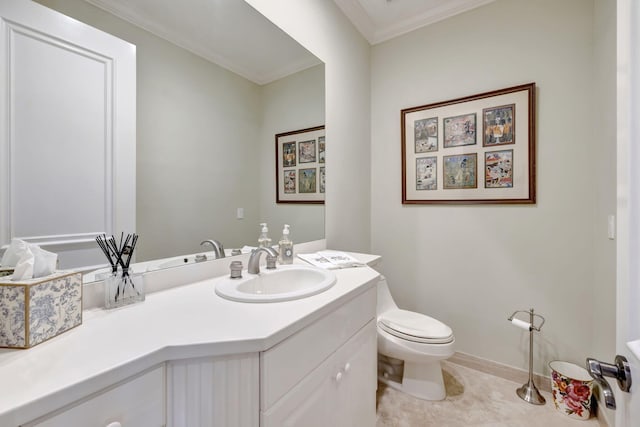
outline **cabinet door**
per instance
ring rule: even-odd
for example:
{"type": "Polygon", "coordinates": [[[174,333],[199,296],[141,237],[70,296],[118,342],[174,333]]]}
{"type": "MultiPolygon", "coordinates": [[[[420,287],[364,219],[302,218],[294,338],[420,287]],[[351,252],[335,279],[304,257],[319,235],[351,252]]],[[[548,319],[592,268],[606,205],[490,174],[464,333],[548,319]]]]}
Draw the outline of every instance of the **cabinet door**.
{"type": "Polygon", "coordinates": [[[376,420],[375,406],[376,398],[376,336],[375,321],[371,320],[341,347],[268,410],[262,414],[262,427],[325,427],[329,426],[360,427],[374,427],[376,420]]]}
{"type": "Polygon", "coordinates": [[[341,350],[341,364],[340,369],[343,373],[343,378],[338,384],[338,396],[342,410],[337,425],[348,427],[374,427],[376,423],[376,397],[377,375],[377,344],[376,325],[373,319],[355,335],[341,350]]]}
{"type": "Polygon", "coordinates": [[[366,292],[347,302],[337,309],[268,350],[261,355],[261,411],[267,411],[289,391],[293,388],[344,345],[375,316],[376,298],[377,292],[375,288],[370,288],[366,292]]]}
{"type": "Polygon", "coordinates": [[[74,407],[47,419],[27,426],[40,427],[63,427],[88,426],[103,427],[119,422],[122,427],[159,427],[165,425],[165,401],[164,364],[154,370],[96,396],[74,407]]]}
{"type": "Polygon", "coordinates": [[[337,421],[335,403],[336,405],[336,382],[341,379],[336,377],[338,373],[338,365],[334,358],[330,357],[313,371],[266,412],[261,414],[261,427],[320,427],[335,426],[337,421]]]}

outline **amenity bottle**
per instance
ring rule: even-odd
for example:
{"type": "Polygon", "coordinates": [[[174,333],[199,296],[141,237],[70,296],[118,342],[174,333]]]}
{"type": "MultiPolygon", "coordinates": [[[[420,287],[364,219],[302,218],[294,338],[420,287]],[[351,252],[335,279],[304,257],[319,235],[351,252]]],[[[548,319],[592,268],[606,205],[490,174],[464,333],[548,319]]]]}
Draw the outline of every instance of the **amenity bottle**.
{"type": "Polygon", "coordinates": [[[261,233],[258,239],[258,247],[270,247],[271,245],[271,240],[268,236],[268,228],[266,223],[261,223],[261,233]]]}
{"type": "Polygon", "coordinates": [[[283,229],[282,236],[279,242],[279,262],[282,264],[293,264],[293,243],[289,236],[290,231],[289,229],[290,225],[285,224],[283,229]]]}

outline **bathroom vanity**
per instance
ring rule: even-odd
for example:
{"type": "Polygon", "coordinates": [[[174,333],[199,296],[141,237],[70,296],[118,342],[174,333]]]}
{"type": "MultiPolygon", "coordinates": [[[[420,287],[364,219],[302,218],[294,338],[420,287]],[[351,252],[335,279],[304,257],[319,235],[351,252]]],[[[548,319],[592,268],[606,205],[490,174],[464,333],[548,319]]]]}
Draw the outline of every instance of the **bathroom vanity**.
{"type": "MultiPolygon", "coordinates": [[[[149,294],[145,302],[108,311],[100,308],[85,310],[83,324],[75,329],[29,350],[0,350],[0,426],[221,426],[375,426],[376,352],[375,312],[377,272],[367,266],[336,270],[337,283],[325,292],[298,300],[274,303],[245,303],[230,301],[217,296],[209,279],[149,294]]],[[[213,262],[227,265],[231,261],[222,259],[213,262]]],[[[362,261],[369,262],[377,257],[366,256],[362,261]]]]}

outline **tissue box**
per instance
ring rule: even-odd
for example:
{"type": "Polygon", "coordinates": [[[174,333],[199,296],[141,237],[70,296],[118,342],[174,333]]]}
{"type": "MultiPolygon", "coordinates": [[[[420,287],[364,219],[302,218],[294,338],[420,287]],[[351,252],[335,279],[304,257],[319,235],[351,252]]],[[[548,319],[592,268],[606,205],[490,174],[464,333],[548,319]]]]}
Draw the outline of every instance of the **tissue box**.
{"type": "Polygon", "coordinates": [[[78,272],[59,271],[50,275],[39,278],[13,282],[0,277],[0,347],[11,348],[30,348],[77,326],[82,323],[82,274],[78,272]]]}

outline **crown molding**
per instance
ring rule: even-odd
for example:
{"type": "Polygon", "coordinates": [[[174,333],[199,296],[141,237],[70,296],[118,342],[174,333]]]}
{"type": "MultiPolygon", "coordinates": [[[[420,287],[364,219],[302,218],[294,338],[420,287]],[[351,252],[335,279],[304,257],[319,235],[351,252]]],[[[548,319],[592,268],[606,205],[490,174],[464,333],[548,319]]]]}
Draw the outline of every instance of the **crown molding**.
{"type": "Polygon", "coordinates": [[[115,5],[110,0],[83,0],[103,10],[179,47],[186,50],[259,85],[263,85],[322,63],[318,58],[309,58],[279,68],[267,73],[259,73],[241,65],[225,56],[207,48],[201,44],[191,42],[188,38],[177,32],[169,30],[159,25],[131,8],[121,4],[115,5]]]}
{"type": "Polygon", "coordinates": [[[374,23],[369,13],[366,8],[360,0],[335,0],[336,3],[343,12],[360,32],[369,42],[372,45],[378,44],[428,25],[444,20],[451,17],[495,1],[496,0],[449,0],[438,6],[427,9],[420,13],[383,25],[374,23]]]}

